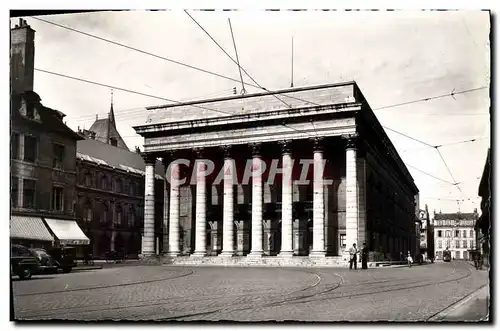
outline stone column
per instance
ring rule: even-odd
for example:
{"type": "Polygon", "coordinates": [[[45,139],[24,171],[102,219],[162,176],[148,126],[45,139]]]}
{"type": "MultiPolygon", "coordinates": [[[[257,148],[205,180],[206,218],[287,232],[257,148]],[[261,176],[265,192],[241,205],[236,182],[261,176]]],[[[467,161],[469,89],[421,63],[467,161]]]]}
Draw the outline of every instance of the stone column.
{"type": "Polygon", "coordinates": [[[259,257],[263,255],[263,247],[262,243],[263,233],[262,215],[263,207],[263,194],[262,171],[263,164],[260,154],[260,144],[252,144],[253,163],[252,166],[252,210],[251,214],[252,220],[251,230],[252,240],[251,239],[252,246],[249,256],[255,257],[259,257]]]}
{"type": "Polygon", "coordinates": [[[293,255],[293,247],[292,243],[293,237],[292,210],[292,178],[293,162],[291,154],[291,142],[288,141],[281,142],[283,154],[282,157],[282,235],[280,256],[288,257],[293,255]]]}
{"type": "Polygon", "coordinates": [[[180,217],[180,164],[175,162],[175,158],[172,154],[172,161],[170,164],[169,174],[166,174],[169,176],[170,192],[169,215],[168,219],[169,223],[169,228],[168,232],[169,236],[168,241],[168,256],[176,256],[180,255],[179,239],[180,217]]]}
{"type": "Polygon", "coordinates": [[[358,236],[358,192],[357,188],[356,149],[356,143],[357,135],[348,135],[342,137],[346,139],[346,250],[352,247],[353,243],[355,243],[359,249],[358,236]]]}
{"type": "Polygon", "coordinates": [[[162,245],[163,251],[161,252],[165,255],[168,255],[169,243],[169,192],[170,188],[168,175],[167,171],[168,167],[168,162],[166,157],[164,157],[163,162],[165,170],[164,191],[164,197],[163,220],[163,247],[162,245]]]}
{"type": "MultiPolygon", "coordinates": [[[[206,183],[205,171],[206,167],[205,163],[201,160],[197,160],[195,163],[196,168],[196,186],[195,229],[195,250],[193,256],[204,256],[207,254],[206,245],[206,183]]],[[[198,158],[204,157],[201,149],[196,150],[198,158]]]]}
{"type": "Polygon", "coordinates": [[[324,183],[323,176],[324,172],[323,153],[320,139],[316,138],[314,141],[314,158],[313,181],[313,248],[310,255],[316,257],[325,257],[325,221],[324,190],[324,183]]]}
{"type": "Polygon", "coordinates": [[[358,157],[356,161],[357,166],[356,171],[357,174],[358,192],[358,239],[359,245],[366,243],[369,248],[369,239],[367,230],[366,199],[366,163],[365,159],[361,158],[360,151],[358,151],[358,157]]]}
{"type": "Polygon", "coordinates": [[[234,238],[234,185],[235,165],[235,161],[231,158],[229,146],[222,149],[225,154],[224,165],[223,210],[223,239],[222,252],[220,256],[230,257],[235,255],[234,238]]]}
{"type": "Polygon", "coordinates": [[[144,212],[144,225],[143,236],[144,236],[141,255],[143,257],[154,256],[155,252],[154,234],[155,214],[155,167],[156,157],[151,154],[144,154],[143,157],[146,163],[145,170],[145,189],[144,212]]]}

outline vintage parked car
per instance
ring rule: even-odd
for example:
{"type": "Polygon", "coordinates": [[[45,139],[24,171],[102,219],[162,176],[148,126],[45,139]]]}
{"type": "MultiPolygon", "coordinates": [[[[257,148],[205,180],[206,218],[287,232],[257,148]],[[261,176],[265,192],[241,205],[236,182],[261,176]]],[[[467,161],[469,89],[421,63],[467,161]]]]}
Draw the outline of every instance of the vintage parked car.
{"type": "Polygon", "coordinates": [[[23,280],[31,278],[33,274],[39,273],[40,269],[40,264],[38,258],[27,247],[20,245],[13,244],[11,247],[11,254],[10,259],[11,269],[11,273],[16,275],[23,280]]]}
{"type": "Polygon", "coordinates": [[[76,248],[68,246],[62,247],[55,247],[47,250],[48,255],[49,255],[58,263],[58,267],[64,272],[67,273],[71,272],[72,268],[77,266],[76,259],[76,248]]]}
{"type": "Polygon", "coordinates": [[[40,264],[40,273],[57,273],[60,266],[58,262],[44,249],[38,248],[32,248],[31,251],[37,258],[40,264]]]}

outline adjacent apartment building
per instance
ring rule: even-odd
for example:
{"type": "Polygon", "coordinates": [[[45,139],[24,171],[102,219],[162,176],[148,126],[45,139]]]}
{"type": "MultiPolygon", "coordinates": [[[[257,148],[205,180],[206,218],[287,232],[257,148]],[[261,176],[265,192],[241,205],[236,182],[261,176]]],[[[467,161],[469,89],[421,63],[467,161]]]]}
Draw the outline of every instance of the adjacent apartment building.
{"type": "Polygon", "coordinates": [[[76,196],[75,192],[76,172],[75,165],[77,141],[83,139],[63,122],[65,115],[61,112],[43,105],[40,97],[33,89],[35,44],[34,43],[35,31],[21,18],[19,24],[11,29],[11,57],[10,61],[11,77],[11,107],[10,111],[11,127],[10,153],[11,191],[11,200],[10,237],[12,243],[22,244],[31,247],[49,247],[53,245],[87,245],[89,241],[78,226],[75,219],[76,196]]]}
{"type": "Polygon", "coordinates": [[[436,259],[442,259],[444,249],[448,249],[451,251],[453,259],[459,259],[470,260],[470,251],[476,249],[476,236],[475,225],[478,218],[477,210],[475,209],[473,213],[435,213],[434,218],[434,231],[436,247],[436,259]]]}
{"type": "MultiPolygon", "coordinates": [[[[130,151],[117,129],[112,102],[111,107],[107,117],[95,121],[89,130],[83,130],[78,133],[86,139],[78,141],[76,167],[77,177],[76,188],[77,202],[76,213],[79,224],[90,240],[90,251],[95,258],[105,257],[106,253],[114,251],[131,258],[137,257],[141,253],[144,212],[144,175],[145,163],[140,153],[130,151]]],[[[161,252],[163,230],[162,222],[163,214],[163,195],[164,191],[163,180],[165,172],[161,162],[157,160],[156,171],[156,184],[155,214],[158,215],[155,224],[155,241],[156,251],[161,252]]]]}

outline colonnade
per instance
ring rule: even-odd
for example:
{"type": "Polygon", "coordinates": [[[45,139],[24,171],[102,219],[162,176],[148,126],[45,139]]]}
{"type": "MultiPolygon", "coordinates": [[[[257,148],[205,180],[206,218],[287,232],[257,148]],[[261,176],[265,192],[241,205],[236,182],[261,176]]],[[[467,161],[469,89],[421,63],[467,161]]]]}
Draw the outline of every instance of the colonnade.
{"type": "MultiPolygon", "coordinates": [[[[325,206],[323,174],[324,161],[322,140],[318,138],[314,140],[313,156],[313,246],[310,257],[324,257],[326,253],[325,244],[325,206]]],[[[279,256],[288,257],[293,256],[292,181],[292,172],[293,164],[291,148],[291,141],[281,141],[282,176],[281,247],[279,256]]],[[[252,170],[251,247],[249,256],[258,257],[263,255],[263,183],[261,167],[263,162],[261,155],[261,143],[252,143],[252,170]]],[[[171,256],[180,256],[179,234],[180,224],[180,186],[178,178],[180,164],[172,160],[169,174],[169,189],[165,191],[164,228],[169,230],[164,236],[164,242],[168,242],[165,254],[171,256]]],[[[347,248],[358,241],[358,200],[356,158],[356,135],[343,136],[347,141],[346,148],[346,238],[347,248]]],[[[228,257],[236,255],[234,244],[234,184],[235,162],[228,147],[223,147],[224,158],[222,241],[222,251],[220,256],[228,257]]],[[[206,221],[207,208],[206,193],[207,182],[203,171],[205,166],[202,162],[196,162],[196,190],[195,223],[195,246],[193,256],[203,256],[207,255],[206,221]]],[[[146,154],[144,232],[142,256],[150,256],[155,254],[154,243],[154,179],[155,155],[146,154]]],[[[203,149],[196,149],[198,161],[202,161],[203,149]]]]}

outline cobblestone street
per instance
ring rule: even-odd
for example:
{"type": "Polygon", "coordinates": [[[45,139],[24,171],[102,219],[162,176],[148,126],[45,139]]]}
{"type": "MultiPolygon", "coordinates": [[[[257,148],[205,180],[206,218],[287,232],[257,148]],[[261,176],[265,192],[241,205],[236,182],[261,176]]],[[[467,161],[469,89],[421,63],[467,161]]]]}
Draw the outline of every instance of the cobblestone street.
{"type": "Polygon", "coordinates": [[[362,270],[335,269],[243,268],[149,266],[133,266],[54,275],[36,276],[31,281],[13,281],[15,319],[36,319],[107,320],[113,319],[208,320],[258,321],[273,320],[314,321],[368,321],[383,320],[410,321],[427,320],[460,299],[487,283],[488,272],[473,270],[467,263],[453,262],[419,266],[362,270]]]}

